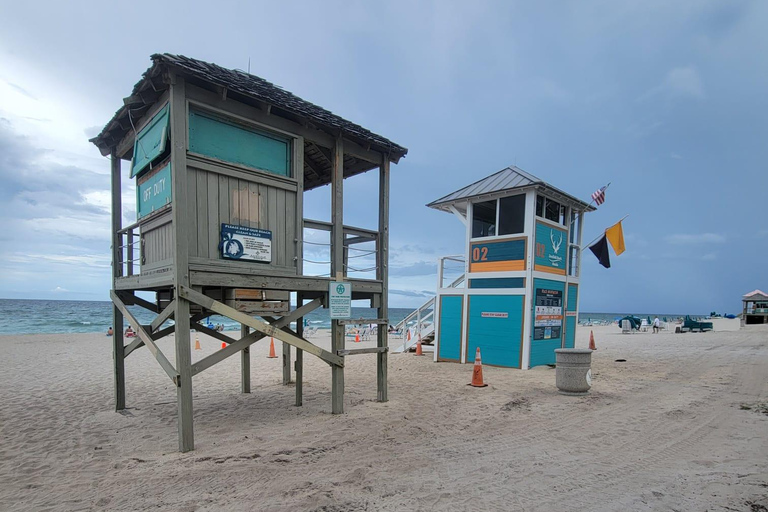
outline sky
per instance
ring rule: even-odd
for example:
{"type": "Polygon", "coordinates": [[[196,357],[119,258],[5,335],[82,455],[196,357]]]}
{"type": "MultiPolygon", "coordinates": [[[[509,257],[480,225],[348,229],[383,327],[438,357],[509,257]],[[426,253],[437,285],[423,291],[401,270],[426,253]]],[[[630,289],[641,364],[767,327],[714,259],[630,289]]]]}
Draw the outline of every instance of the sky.
{"type": "MultiPolygon", "coordinates": [[[[586,251],[582,266],[581,311],[593,312],[738,313],[742,295],[758,287],[768,291],[768,220],[764,212],[768,194],[768,2],[739,0],[476,2],[427,1],[219,2],[177,2],[3,2],[0,6],[0,240],[0,298],[107,300],[110,286],[109,163],[87,139],[99,133],[150,64],[151,53],[178,53],[232,68],[246,69],[304,98],[409,148],[408,155],[392,168],[390,306],[416,307],[435,291],[437,258],[463,252],[464,226],[452,215],[426,208],[424,204],[513,164],[582,199],[610,181],[605,204],[585,217],[585,243],[623,216],[627,250],[606,270],[586,251]]],[[[375,228],[377,172],[345,180],[345,223],[375,228]]],[[[306,194],[305,218],[330,219],[329,186],[306,194]]],[[[124,205],[136,201],[125,166],[124,205]]],[[[127,207],[124,224],[135,222],[135,208],[127,207]]]]}

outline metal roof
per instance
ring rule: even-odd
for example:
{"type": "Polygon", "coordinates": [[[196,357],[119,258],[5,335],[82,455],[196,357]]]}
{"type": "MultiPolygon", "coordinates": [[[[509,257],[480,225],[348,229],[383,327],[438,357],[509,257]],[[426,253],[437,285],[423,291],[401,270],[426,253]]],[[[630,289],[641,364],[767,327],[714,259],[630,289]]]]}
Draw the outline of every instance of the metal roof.
{"type": "MultiPolygon", "coordinates": [[[[467,201],[472,199],[490,195],[497,196],[502,196],[505,192],[533,187],[544,192],[548,192],[573,205],[587,211],[595,211],[593,206],[575,197],[560,190],[537,177],[515,166],[510,166],[498,172],[462,188],[428,204],[428,207],[441,210],[448,211],[450,206],[458,207],[467,201]]],[[[461,206],[460,210],[465,209],[461,206]]]]}

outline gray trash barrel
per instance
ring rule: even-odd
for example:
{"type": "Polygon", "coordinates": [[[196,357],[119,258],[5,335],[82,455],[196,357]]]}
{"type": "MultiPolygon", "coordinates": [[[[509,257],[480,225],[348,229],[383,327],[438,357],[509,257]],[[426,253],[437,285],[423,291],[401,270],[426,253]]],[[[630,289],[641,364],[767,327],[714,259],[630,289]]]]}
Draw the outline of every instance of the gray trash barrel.
{"type": "Polygon", "coordinates": [[[586,395],[591,387],[591,360],[592,350],[586,349],[556,349],[556,386],[561,394],[570,395],[586,395]]]}

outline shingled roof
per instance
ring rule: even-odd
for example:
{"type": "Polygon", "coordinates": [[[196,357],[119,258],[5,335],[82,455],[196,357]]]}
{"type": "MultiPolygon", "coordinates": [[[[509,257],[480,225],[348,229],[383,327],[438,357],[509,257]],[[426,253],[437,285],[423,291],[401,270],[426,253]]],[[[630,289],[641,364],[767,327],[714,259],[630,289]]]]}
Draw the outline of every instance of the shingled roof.
{"type": "MultiPolygon", "coordinates": [[[[391,141],[333,113],[301,98],[259,77],[240,70],[227,69],[218,65],[178,55],[164,53],[151,55],[153,64],[143,75],[141,80],[134,86],[132,94],[124,100],[125,105],[120,108],[99,135],[90,140],[106,155],[131,129],[131,122],[141,117],[167,86],[161,80],[162,73],[170,68],[196,83],[207,84],[227,89],[229,96],[245,101],[249,99],[270,107],[272,115],[278,115],[333,135],[340,134],[364,147],[388,155],[390,161],[396,162],[407,153],[407,149],[391,141]]],[[[353,170],[352,175],[367,169],[362,168],[353,170]]],[[[318,148],[309,148],[315,154],[318,148]]],[[[347,161],[345,154],[345,176],[347,161]]]]}

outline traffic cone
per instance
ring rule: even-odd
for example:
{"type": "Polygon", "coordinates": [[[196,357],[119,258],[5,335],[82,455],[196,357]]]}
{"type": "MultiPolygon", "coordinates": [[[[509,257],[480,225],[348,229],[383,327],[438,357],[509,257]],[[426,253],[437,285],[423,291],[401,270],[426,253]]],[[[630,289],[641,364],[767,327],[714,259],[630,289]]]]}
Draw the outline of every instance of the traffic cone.
{"type": "Polygon", "coordinates": [[[422,351],[422,344],[420,338],[416,346],[416,351],[415,355],[418,356],[422,356],[424,355],[422,351]]]}
{"type": "Polygon", "coordinates": [[[410,329],[407,329],[407,337],[406,341],[408,341],[408,343],[411,339],[411,334],[410,329]]]}
{"type": "Polygon", "coordinates": [[[594,338],[593,331],[590,331],[590,338],[589,349],[592,350],[597,350],[595,344],[594,338]]]}
{"type": "Polygon", "coordinates": [[[480,349],[481,348],[477,347],[476,354],[474,362],[472,381],[470,385],[474,387],[486,387],[487,385],[483,381],[482,367],[480,349]]]}
{"type": "Polygon", "coordinates": [[[223,349],[227,347],[227,343],[222,341],[221,348],[223,349]]]}
{"type": "Polygon", "coordinates": [[[195,345],[195,350],[201,350],[201,347],[198,336],[196,334],[195,345]]]}
{"type": "Polygon", "coordinates": [[[277,358],[276,353],[275,355],[274,338],[271,338],[270,346],[270,350],[268,358],[277,358]]]}
{"type": "Polygon", "coordinates": [[[359,343],[360,341],[360,337],[359,333],[356,333],[354,342],[359,343]]]}

